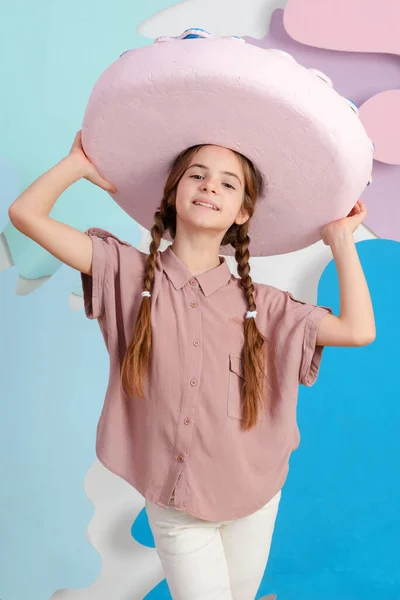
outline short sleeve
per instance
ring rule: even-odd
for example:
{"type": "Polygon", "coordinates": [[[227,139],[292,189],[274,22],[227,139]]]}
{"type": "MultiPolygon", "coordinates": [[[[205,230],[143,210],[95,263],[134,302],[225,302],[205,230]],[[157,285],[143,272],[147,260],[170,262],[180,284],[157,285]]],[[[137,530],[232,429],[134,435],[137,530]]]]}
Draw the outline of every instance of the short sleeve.
{"type": "Polygon", "coordinates": [[[81,273],[85,314],[90,319],[96,319],[100,318],[104,315],[105,305],[105,300],[112,292],[111,288],[116,274],[120,268],[121,258],[121,252],[124,247],[131,247],[131,245],[122,241],[112,234],[105,230],[93,227],[88,229],[85,233],[91,238],[93,254],[92,259],[92,271],[91,275],[81,273]]]}
{"type": "Polygon", "coordinates": [[[301,346],[299,373],[299,383],[309,387],[316,382],[318,375],[324,346],[316,346],[318,327],[321,320],[328,314],[332,314],[332,310],[330,307],[313,305],[294,298],[290,292],[285,292],[287,296],[287,303],[286,308],[287,314],[287,318],[293,320],[293,328],[296,333],[293,339],[298,340],[301,346]]]}

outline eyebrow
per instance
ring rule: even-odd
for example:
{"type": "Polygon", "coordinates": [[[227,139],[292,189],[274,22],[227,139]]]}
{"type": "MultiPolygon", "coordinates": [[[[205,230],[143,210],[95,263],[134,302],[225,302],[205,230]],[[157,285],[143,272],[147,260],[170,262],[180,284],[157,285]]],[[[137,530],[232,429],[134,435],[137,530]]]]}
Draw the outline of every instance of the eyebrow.
{"type": "MultiPolygon", "coordinates": [[[[222,171],[221,173],[223,174],[232,176],[236,178],[242,186],[242,183],[238,175],[232,172],[226,171],[222,171]]],[[[204,169],[208,171],[209,169],[208,167],[202,164],[196,163],[191,165],[187,168],[189,169],[193,167],[196,167],[204,169]]]]}

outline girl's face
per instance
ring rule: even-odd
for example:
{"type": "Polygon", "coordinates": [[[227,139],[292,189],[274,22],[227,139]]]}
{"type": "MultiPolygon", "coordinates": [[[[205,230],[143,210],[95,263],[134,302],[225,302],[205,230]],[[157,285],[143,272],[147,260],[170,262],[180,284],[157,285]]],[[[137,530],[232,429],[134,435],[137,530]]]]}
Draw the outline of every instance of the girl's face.
{"type": "Polygon", "coordinates": [[[248,213],[242,206],[244,195],[244,175],[240,162],[234,153],[230,150],[220,146],[208,145],[202,147],[195,155],[181,178],[177,187],[176,203],[177,221],[192,229],[207,229],[219,234],[221,238],[234,222],[240,225],[247,221],[248,213]]]}

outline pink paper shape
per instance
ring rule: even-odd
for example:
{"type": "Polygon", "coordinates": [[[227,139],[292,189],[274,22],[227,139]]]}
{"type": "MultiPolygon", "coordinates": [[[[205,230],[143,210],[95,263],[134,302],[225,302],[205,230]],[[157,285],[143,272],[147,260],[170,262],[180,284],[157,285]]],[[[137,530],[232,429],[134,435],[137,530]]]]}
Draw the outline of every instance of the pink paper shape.
{"type": "Polygon", "coordinates": [[[389,90],[376,95],[365,102],[360,108],[359,114],[364,126],[375,145],[374,159],[386,163],[394,165],[400,165],[400,90],[389,90]]]}
{"type": "Polygon", "coordinates": [[[284,25],[287,32],[294,40],[314,47],[345,51],[362,52],[375,52],[400,54],[400,36],[399,32],[400,16],[400,0],[288,0],[284,16],[284,25]]]}

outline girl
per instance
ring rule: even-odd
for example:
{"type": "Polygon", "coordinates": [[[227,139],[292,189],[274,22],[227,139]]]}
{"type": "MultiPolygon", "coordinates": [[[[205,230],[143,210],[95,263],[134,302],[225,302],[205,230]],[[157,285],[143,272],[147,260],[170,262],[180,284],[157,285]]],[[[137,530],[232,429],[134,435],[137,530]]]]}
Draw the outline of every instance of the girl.
{"type": "Polygon", "coordinates": [[[148,518],[172,597],[177,600],[253,600],[263,578],[290,454],[300,443],[295,413],[299,383],[311,386],[317,378],[324,345],[355,346],[370,344],[375,337],[374,310],[352,235],[367,213],[364,204],[359,200],[348,217],[329,224],[321,232],[324,243],[330,245],[336,263],[340,285],[340,316],[333,316],[331,309],[297,301],[291,294],[270,286],[251,282],[248,228],[256,206],[261,177],[249,159],[222,146],[204,145],[186,149],[176,159],[165,184],[164,195],[154,217],[149,256],[104,230],[91,227],[85,234],[48,216],[59,195],[69,186],[82,177],[112,193],[116,188],[102,178],[83,152],[79,131],[68,156],[28,187],[11,206],[8,213],[14,226],[66,264],[81,272],[86,316],[98,320],[110,357],[110,376],[97,434],[96,452],[102,464],[134,486],[145,498],[148,518]],[[220,245],[233,245],[239,278],[230,273],[225,259],[219,256],[220,245]],[[163,234],[168,230],[174,242],[163,252],[158,251],[163,234]]]}

